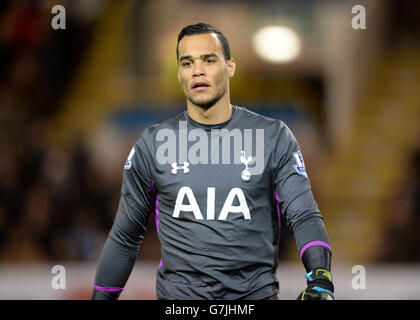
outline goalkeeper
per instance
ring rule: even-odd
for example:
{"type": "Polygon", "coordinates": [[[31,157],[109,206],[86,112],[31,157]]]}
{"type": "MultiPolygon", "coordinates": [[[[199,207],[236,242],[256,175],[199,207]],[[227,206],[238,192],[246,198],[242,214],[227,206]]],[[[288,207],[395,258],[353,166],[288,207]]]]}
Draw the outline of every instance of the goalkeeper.
{"type": "Polygon", "coordinates": [[[132,270],[149,220],[154,217],[161,248],[161,261],[157,269],[156,293],[158,299],[278,299],[279,286],[276,277],[280,233],[280,216],[284,216],[295,239],[299,255],[306,270],[307,287],[297,299],[333,299],[334,289],[331,274],[331,249],[322,216],[314,199],[299,145],[289,128],[280,120],[264,117],[245,108],[230,104],[229,80],[235,73],[236,63],[230,56],[229,45],[224,35],[211,25],[200,23],[185,27],[178,36],[177,56],[178,62],[178,78],[186,97],[187,110],[161,124],[147,128],[128,156],[124,170],[121,197],[117,213],[100,258],[93,289],[93,299],[118,299],[132,270]]]}

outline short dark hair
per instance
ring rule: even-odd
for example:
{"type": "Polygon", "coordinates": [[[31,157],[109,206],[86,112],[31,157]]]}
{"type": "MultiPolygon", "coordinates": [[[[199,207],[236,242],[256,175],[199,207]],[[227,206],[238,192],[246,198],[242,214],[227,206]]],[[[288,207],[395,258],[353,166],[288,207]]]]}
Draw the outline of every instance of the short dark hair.
{"type": "Polygon", "coordinates": [[[196,35],[197,34],[215,33],[220,42],[221,42],[224,53],[224,57],[226,61],[230,59],[230,49],[229,44],[225,36],[217,29],[213,26],[209,24],[201,23],[196,23],[198,24],[188,25],[182,29],[178,36],[177,49],[176,47],[177,61],[179,58],[178,50],[179,46],[179,43],[184,36],[196,35]]]}

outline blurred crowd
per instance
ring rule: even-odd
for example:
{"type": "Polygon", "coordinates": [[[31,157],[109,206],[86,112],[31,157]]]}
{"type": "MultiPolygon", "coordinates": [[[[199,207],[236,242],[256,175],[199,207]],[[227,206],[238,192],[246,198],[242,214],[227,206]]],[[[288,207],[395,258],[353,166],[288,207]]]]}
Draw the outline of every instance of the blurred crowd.
{"type": "Polygon", "coordinates": [[[79,19],[68,9],[65,22],[71,26],[65,30],[54,30],[51,26],[51,8],[46,1],[9,1],[1,0],[0,5],[0,211],[0,261],[30,261],[64,259],[86,260],[96,257],[103,244],[104,234],[110,227],[115,211],[115,191],[120,188],[104,178],[92,164],[81,139],[65,150],[51,144],[53,118],[60,110],[60,104],[79,61],[89,44],[94,22],[79,19]]]}

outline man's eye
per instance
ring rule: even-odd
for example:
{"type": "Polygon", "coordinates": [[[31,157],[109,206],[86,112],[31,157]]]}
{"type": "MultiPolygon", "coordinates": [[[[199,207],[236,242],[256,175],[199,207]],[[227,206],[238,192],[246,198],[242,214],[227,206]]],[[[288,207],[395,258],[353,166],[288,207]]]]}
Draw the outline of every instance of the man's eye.
{"type": "Polygon", "coordinates": [[[214,63],[216,61],[213,59],[207,59],[206,62],[210,64],[214,63]]]}
{"type": "Polygon", "coordinates": [[[191,64],[191,62],[187,61],[185,62],[184,63],[183,61],[182,66],[190,66],[191,64]]]}

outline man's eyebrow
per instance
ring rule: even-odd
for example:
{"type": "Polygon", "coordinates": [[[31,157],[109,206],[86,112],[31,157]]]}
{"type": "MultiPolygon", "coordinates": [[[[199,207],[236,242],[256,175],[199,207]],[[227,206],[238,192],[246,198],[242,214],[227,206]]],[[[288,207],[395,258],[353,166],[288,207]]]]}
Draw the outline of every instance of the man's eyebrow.
{"type": "Polygon", "coordinates": [[[202,60],[203,59],[211,57],[215,57],[218,58],[218,55],[214,53],[211,53],[207,54],[201,55],[202,60]]]}
{"type": "Polygon", "coordinates": [[[190,55],[186,56],[181,56],[179,60],[180,61],[188,59],[191,59],[193,57],[190,55]]]}
{"type": "MultiPolygon", "coordinates": [[[[202,59],[208,58],[210,57],[214,57],[218,58],[218,55],[215,53],[206,53],[208,54],[204,54],[199,57],[202,59]]],[[[179,60],[180,61],[188,59],[192,59],[192,56],[190,55],[186,55],[188,56],[181,56],[179,60]]]]}

